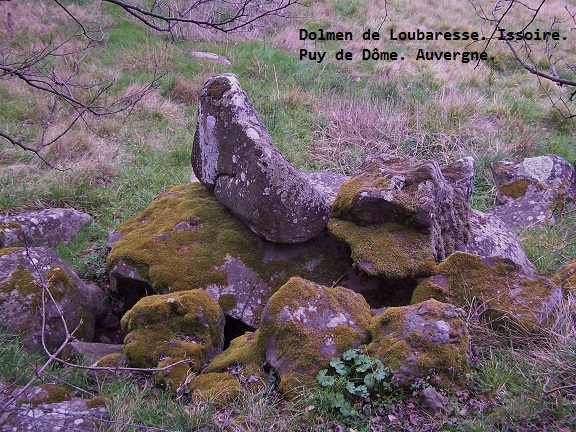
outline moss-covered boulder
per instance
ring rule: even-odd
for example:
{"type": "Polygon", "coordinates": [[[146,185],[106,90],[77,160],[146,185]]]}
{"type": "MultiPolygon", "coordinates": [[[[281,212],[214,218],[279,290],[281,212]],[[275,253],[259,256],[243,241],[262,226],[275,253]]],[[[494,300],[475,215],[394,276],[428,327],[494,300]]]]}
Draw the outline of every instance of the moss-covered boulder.
{"type": "Polygon", "coordinates": [[[305,243],[290,245],[267,242],[253,233],[223,206],[198,182],[172,188],[155,199],[147,209],[119,226],[111,236],[108,264],[112,290],[116,291],[125,304],[125,310],[129,309],[143,296],[203,288],[219,302],[226,315],[239,320],[253,328],[258,327],[264,305],[271,295],[292,276],[299,275],[323,284],[331,284],[344,274],[352,273],[350,260],[345,246],[324,234],[305,243]]]}
{"type": "Polygon", "coordinates": [[[526,271],[511,261],[503,258],[482,258],[476,255],[461,252],[457,252],[438,265],[434,270],[434,275],[419,284],[414,291],[411,303],[418,303],[433,298],[439,301],[451,303],[460,307],[469,307],[476,303],[477,310],[482,311],[493,324],[516,324],[529,331],[535,331],[553,315],[562,296],[560,288],[548,279],[526,271]]]}
{"type": "MultiPolygon", "coordinates": [[[[350,246],[353,259],[358,268],[369,274],[388,279],[426,276],[430,274],[431,265],[442,260],[451,253],[464,247],[469,237],[469,216],[470,208],[465,193],[456,193],[451,183],[444,178],[441,168],[435,161],[419,161],[409,158],[379,156],[369,160],[362,166],[360,174],[343,184],[332,207],[332,219],[327,227],[332,235],[350,246]]],[[[449,173],[456,183],[459,179],[470,177],[463,174],[458,177],[456,165],[449,173]]],[[[461,164],[463,170],[468,164],[461,164]]]]}
{"type": "Polygon", "coordinates": [[[124,352],[131,366],[147,368],[156,367],[161,360],[168,357],[177,360],[190,359],[192,371],[197,372],[218,353],[222,351],[224,340],[224,316],[218,304],[209,294],[202,290],[192,290],[162,295],[149,296],[142,299],[124,315],[121,321],[122,329],[126,332],[124,352]]]}
{"type": "Polygon", "coordinates": [[[85,284],[64,261],[59,258],[54,251],[46,247],[22,248],[0,248],[0,326],[3,330],[13,334],[21,334],[23,344],[28,348],[42,352],[42,313],[46,314],[44,335],[46,346],[51,351],[55,350],[64,342],[66,335],[62,319],[66,321],[69,333],[78,328],[74,336],[79,340],[93,341],[96,320],[105,315],[105,293],[97,287],[85,284]]]}
{"type": "Polygon", "coordinates": [[[572,294],[576,294],[576,261],[572,261],[567,264],[557,273],[551,277],[551,282],[561,287],[564,295],[572,294]]]}
{"type": "Polygon", "coordinates": [[[432,384],[442,388],[449,388],[463,385],[470,365],[470,343],[468,330],[464,321],[465,314],[463,310],[435,300],[428,300],[414,305],[389,308],[372,318],[369,328],[371,342],[367,348],[370,355],[380,358],[385,365],[391,367],[399,384],[404,387],[408,387],[418,379],[429,377],[432,384]]]}
{"type": "Polygon", "coordinates": [[[339,356],[345,350],[356,347],[367,342],[367,327],[371,317],[370,308],[362,296],[342,287],[327,287],[299,278],[292,278],[271,297],[263,313],[261,326],[258,331],[258,339],[257,346],[265,351],[265,356],[269,365],[275,369],[281,381],[281,389],[287,391],[309,380],[314,380],[318,371],[327,366],[331,358],[339,356]]]}

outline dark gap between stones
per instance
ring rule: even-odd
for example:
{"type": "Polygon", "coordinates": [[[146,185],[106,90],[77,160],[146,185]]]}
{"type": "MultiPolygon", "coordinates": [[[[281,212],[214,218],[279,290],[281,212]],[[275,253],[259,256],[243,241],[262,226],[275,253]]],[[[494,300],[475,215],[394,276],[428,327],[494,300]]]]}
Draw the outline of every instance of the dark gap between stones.
{"type": "Polygon", "coordinates": [[[229,316],[225,316],[224,339],[224,350],[228,348],[230,344],[231,340],[243,335],[247,332],[252,332],[256,330],[256,329],[246,324],[239,320],[229,316]]]}

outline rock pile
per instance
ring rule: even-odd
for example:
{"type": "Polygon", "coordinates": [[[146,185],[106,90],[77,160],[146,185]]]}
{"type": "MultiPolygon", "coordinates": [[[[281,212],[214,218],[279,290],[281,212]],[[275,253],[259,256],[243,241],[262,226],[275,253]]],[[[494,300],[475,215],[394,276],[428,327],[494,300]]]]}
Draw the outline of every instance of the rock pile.
{"type": "MultiPolygon", "coordinates": [[[[212,296],[227,317],[226,328],[242,322],[250,328],[207,364],[205,382],[261,382],[266,376],[261,364],[272,366],[280,379],[280,387],[287,392],[304,382],[310,382],[329,360],[352,347],[367,343],[369,352],[391,367],[403,386],[432,369],[436,385],[447,388],[462,385],[469,363],[470,341],[461,308],[478,301],[485,314],[502,324],[503,331],[512,323],[530,332],[550,319],[561,296],[560,286],[537,274],[510,228],[492,212],[487,214],[472,209],[469,204],[474,182],[474,162],[470,157],[442,166],[436,162],[379,155],[368,160],[353,178],[322,173],[314,174],[297,171],[280,155],[234,75],[227,74],[209,78],[202,91],[192,158],[193,170],[200,183],[170,189],[145,211],[119,227],[111,237],[111,250],[108,260],[112,285],[126,300],[127,310],[142,296],[154,294],[152,302],[164,302],[177,291],[191,294],[201,288],[212,296]],[[408,291],[412,299],[392,307],[392,299],[398,291],[408,291]]],[[[540,176],[536,187],[520,182],[526,191],[547,193],[571,203],[575,172],[556,159],[546,180],[540,176]]],[[[510,175],[498,179],[502,198],[511,189],[510,175]]]]}
{"type": "MultiPolygon", "coordinates": [[[[191,392],[214,392],[232,399],[247,384],[263,385],[271,367],[280,379],[280,388],[287,393],[303,383],[314,381],[316,373],[344,351],[362,345],[391,369],[403,387],[434,370],[433,383],[441,388],[457,388],[463,384],[469,367],[471,345],[462,310],[473,304],[504,332],[512,326],[533,332],[552,318],[563,293],[574,289],[574,263],[551,279],[538,276],[512,231],[535,221],[551,221],[550,214],[576,206],[576,173],[570,164],[551,154],[514,163],[498,162],[492,166],[498,193],[498,207],[486,214],[470,208],[474,180],[474,161],[468,157],[449,164],[380,155],[369,159],[352,178],[340,175],[297,171],[278,151],[234,74],[211,77],[202,89],[191,163],[197,182],[171,188],[154,200],[147,209],[117,227],[109,238],[108,264],[111,290],[122,301],[122,328],[126,333],[123,356],[115,352],[100,359],[99,364],[150,367],[174,366],[157,375],[156,384],[174,389],[186,385],[191,392]]],[[[0,219],[0,319],[13,325],[12,331],[24,331],[32,347],[38,340],[38,320],[29,317],[41,302],[39,286],[46,285],[72,325],[84,320],[83,335],[90,342],[95,321],[106,321],[106,308],[101,309],[102,293],[81,282],[68,267],[44,248],[5,248],[21,235],[46,229],[25,228],[24,218],[0,219]]],[[[60,344],[63,335],[55,320],[47,329],[50,347],[60,344]]]]}

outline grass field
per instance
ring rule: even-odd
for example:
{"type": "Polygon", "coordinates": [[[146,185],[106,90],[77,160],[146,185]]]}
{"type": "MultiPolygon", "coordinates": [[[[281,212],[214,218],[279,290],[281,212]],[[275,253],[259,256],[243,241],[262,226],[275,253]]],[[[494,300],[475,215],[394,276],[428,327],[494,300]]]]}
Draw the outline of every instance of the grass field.
{"type": "MultiPolygon", "coordinates": [[[[38,158],[0,139],[0,213],[68,205],[91,214],[95,220],[74,242],[57,250],[83,277],[105,285],[105,243],[109,231],[144,208],[167,187],[187,182],[191,172],[190,159],[199,91],[207,76],[222,72],[234,72],[268,128],[278,148],[297,168],[353,174],[365,157],[380,152],[449,161],[473,155],[477,171],[472,206],[482,211],[494,206],[495,191],[489,168],[491,161],[555,153],[572,162],[576,160],[576,121],[564,118],[552,102],[570,90],[538,79],[524,70],[501,41],[492,41],[487,51],[491,59],[481,62],[415,60],[418,50],[439,51],[483,50],[485,41],[389,41],[390,31],[465,31],[487,36],[493,31],[468,2],[452,0],[406,0],[399,2],[347,0],[311,1],[292,10],[292,19],[269,18],[257,27],[228,35],[197,28],[185,29],[186,40],[172,41],[123,18],[118,8],[89,0],[65,2],[78,17],[114,26],[105,30],[105,39],[93,48],[81,67],[86,80],[114,80],[110,98],[133,94],[147,85],[156,72],[162,74],[158,88],[146,96],[129,114],[90,119],[79,123],[58,142],[45,149],[42,156],[61,171],[49,167],[38,158]],[[299,39],[301,29],[353,32],[353,41],[304,41],[299,39]],[[398,52],[404,61],[362,60],[362,49],[398,52]],[[232,64],[228,66],[190,56],[191,51],[206,51],[224,55],[232,64]],[[299,59],[301,49],[328,53],[322,63],[299,59]],[[365,41],[360,37],[368,29],[380,32],[384,41],[365,41]],[[340,62],[333,57],[340,48],[354,53],[354,60],[340,62]]],[[[576,419],[575,392],[571,389],[544,395],[544,389],[574,383],[576,352],[573,299],[567,299],[556,325],[532,341],[501,340],[469,317],[478,357],[467,395],[451,396],[456,414],[438,419],[419,418],[421,430],[515,431],[534,430],[571,430],[576,419]]],[[[249,394],[231,407],[219,408],[204,400],[192,405],[173,400],[131,376],[109,383],[88,383],[85,377],[74,379],[109,398],[113,417],[122,423],[139,423],[171,430],[269,430],[272,423],[279,430],[333,430],[346,420],[308,410],[312,393],[305,391],[296,405],[286,403],[273,392],[249,394]],[[151,411],[146,401],[154,396],[167,408],[162,412],[151,411]]],[[[48,0],[21,0],[0,3],[0,45],[25,50],[62,33],[68,23],[61,9],[48,0]]],[[[0,79],[0,128],[32,144],[40,139],[51,102],[46,96],[35,93],[19,79],[0,79]]],[[[542,275],[551,275],[576,255],[576,215],[563,216],[556,227],[535,228],[519,233],[528,254],[542,275]]],[[[564,1],[548,0],[533,28],[547,29],[555,17],[562,37],[557,49],[568,64],[576,65],[576,30],[564,1]]],[[[7,337],[2,342],[2,366],[19,360],[18,341],[7,337]]],[[[71,111],[63,110],[52,117],[47,133],[55,135],[65,128],[71,111]]],[[[3,380],[27,379],[25,366],[0,369],[3,380]],[[23,371],[23,376],[13,376],[9,370],[23,371]]],[[[527,14],[512,13],[504,23],[508,29],[522,29],[527,14]]],[[[536,64],[545,65],[546,43],[534,44],[536,64]]],[[[360,430],[381,430],[365,419],[347,427],[360,430]]],[[[490,12],[494,2],[482,0],[473,3],[490,12]]],[[[409,420],[403,420],[389,430],[408,430],[409,420]]],[[[389,401],[399,413],[410,402],[389,401]]],[[[106,430],[134,430],[116,423],[106,430]]]]}

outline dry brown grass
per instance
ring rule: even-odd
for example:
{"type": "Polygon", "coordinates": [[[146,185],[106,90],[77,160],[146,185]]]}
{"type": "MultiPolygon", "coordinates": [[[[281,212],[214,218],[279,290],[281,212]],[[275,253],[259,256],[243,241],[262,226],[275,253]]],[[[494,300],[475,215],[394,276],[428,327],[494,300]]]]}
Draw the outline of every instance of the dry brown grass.
{"type": "Polygon", "coordinates": [[[498,131],[497,121],[485,115],[480,115],[484,108],[485,100],[479,92],[473,89],[461,92],[455,89],[445,89],[431,96],[426,104],[418,105],[407,105],[391,101],[379,102],[365,98],[358,100],[322,100],[317,104],[321,109],[321,117],[327,122],[319,125],[314,133],[313,152],[320,166],[346,173],[354,172],[365,157],[376,153],[407,154],[423,159],[433,158],[445,163],[470,154],[473,149],[482,148],[485,142],[498,131]],[[486,128],[486,123],[493,127],[492,131],[486,128]]]}
{"type": "MultiPolygon", "coordinates": [[[[145,111],[149,113],[171,121],[179,122],[184,121],[184,114],[182,106],[172,101],[161,96],[158,91],[153,91],[148,93],[138,102],[134,108],[134,112],[145,111]]],[[[139,95],[145,90],[145,86],[141,84],[132,84],[125,89],[122,97],[129,99],[134,95],[139,95]]]]}

